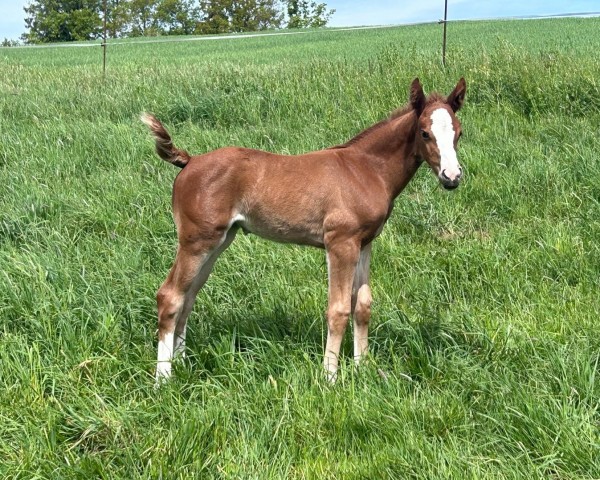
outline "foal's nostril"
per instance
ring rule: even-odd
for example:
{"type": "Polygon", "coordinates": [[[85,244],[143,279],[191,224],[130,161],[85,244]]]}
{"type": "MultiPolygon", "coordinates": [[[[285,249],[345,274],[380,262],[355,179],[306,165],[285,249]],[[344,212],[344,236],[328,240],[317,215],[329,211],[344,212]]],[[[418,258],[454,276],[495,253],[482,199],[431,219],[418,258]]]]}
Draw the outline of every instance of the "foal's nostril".
{"type": "Polygon", "coordinates": [[[451,179],[446,173],[446,169],[442,170],[440,173],[440,178],[443,182],[452,183],[456,183],[461,179],[462,175],[462,169],[459,168],[459,172],[455,175],[454,179],[451,179]]]}

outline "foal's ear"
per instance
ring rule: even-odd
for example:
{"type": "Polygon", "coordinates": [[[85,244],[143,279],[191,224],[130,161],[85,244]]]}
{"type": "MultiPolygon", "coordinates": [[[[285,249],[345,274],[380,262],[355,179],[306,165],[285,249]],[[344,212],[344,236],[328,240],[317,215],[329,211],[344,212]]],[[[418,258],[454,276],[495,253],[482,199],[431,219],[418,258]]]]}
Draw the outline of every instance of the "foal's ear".
{"type": "Polygon", "coordinates": [[[410,97],[410,103],[419,117],[423,111],[425,107],[426,101],[425,95],[421,84],[418,78],[415,78],[411,84],[410,97]]]}
{"type": "Polygon", "coordinates": [[[454,112],[457,112],[462,106],[464,102],[466,90],[466,83],[465,78],[461,77],[453,91],[450,94],[447,99],[447,102],[454,112]]]}

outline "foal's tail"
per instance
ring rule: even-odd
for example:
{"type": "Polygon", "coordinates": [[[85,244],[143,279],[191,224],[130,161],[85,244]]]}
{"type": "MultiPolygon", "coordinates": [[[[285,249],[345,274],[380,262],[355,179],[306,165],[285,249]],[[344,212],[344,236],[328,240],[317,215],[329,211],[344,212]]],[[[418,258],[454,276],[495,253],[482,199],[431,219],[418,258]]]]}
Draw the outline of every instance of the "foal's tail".
{"type": "Polygon", "coordinates": [[[147,125],[155,138],[156,146],[156,152],[160,158],[180,168],[184,168],[190,160],[190,156],[186,151],[178,149],[174,146],[170,136],[159,120],[152,115],[145,113],[141,114],[141,121],[147,125]]]}

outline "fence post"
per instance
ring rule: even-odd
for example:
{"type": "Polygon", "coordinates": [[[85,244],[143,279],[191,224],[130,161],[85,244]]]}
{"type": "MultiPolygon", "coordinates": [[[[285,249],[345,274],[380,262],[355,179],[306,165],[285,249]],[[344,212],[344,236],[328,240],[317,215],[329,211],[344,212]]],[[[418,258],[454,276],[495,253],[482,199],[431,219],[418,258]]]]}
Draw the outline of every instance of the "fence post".
{"type": "Polygon", "coordinates": [[[102,43],[103,53],[103,78],[105,78],[106,66],[106,19],[107,15],[106,0],[104,0],[103,3],[103,8],[104,12],[103,17],[103,39],[102,43]]]}
{"type": "Polygon", "coordinates": [[[447,22],[447,14],[448,0],[445,0],[444,17],[444,19],[439,21],[438,23],[443,23],[443,44],[442,57],[442,61],[444,68],[446,65],[446,44],[447,22]]]}

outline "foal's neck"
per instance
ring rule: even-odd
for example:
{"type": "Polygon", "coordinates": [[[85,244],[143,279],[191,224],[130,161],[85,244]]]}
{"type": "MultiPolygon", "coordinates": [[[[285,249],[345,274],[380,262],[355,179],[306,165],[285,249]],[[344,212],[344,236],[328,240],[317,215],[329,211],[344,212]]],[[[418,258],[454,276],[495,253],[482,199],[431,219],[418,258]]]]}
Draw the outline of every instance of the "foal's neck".
{"type": "Polygon", "coordinates": [[[416,154],[415,145],[415,139],[418,122],[418,117],[412,109],[403,112],[399,115],[377,125],[361,134],[351,146],[351,147],[364,153],[364,161],[372,163],[374,172],[379,175],[387,186],[392,199],[398,195],[414,175],[420,164],[416,154]]]}

